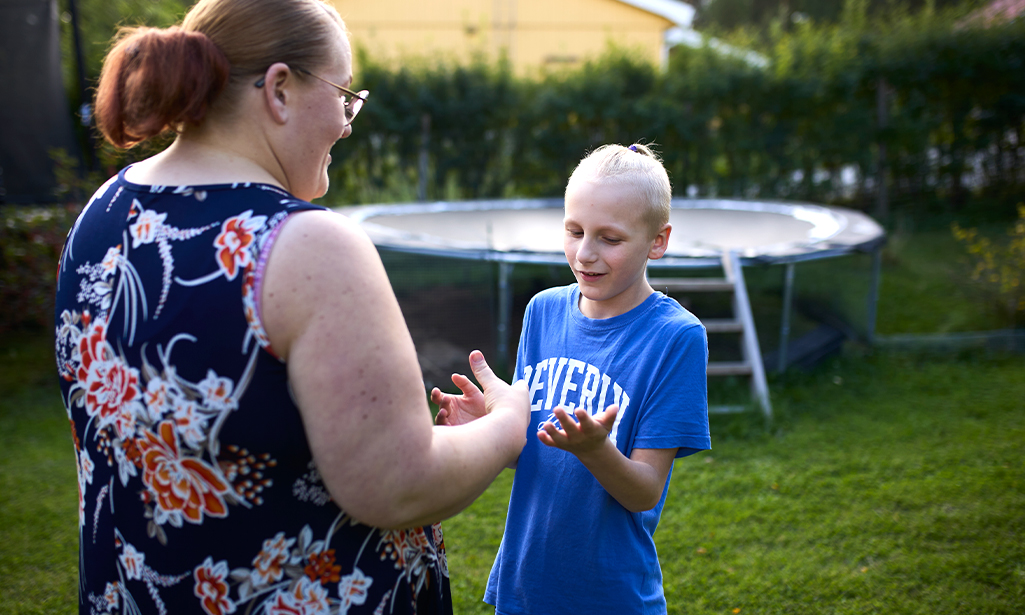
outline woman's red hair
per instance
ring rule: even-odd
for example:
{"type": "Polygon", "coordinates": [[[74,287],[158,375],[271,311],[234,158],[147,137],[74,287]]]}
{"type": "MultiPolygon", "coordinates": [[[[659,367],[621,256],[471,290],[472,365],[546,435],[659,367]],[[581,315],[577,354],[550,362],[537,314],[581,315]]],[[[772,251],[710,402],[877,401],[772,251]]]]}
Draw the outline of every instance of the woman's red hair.
{"type": "Polygon", "coordinates": [[[164,29],[142,27],[124,29],[105,59],[97,92],[95,114],[98,126],[105,138],[117,147],[129,147],[166,131],[200,123],[216,96],[223,90],[229,79],[230,65],[224,53],[204,34],[175,27],[164,29]]]}

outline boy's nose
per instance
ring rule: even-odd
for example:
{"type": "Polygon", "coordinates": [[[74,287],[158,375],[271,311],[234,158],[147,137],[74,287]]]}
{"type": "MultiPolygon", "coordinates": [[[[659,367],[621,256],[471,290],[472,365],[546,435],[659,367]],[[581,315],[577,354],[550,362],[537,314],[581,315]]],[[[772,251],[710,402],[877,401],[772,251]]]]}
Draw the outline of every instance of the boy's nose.
{"type": "Polygon", "coordinates": [[[585,239],[581,241],[578,248],[576,257],[579,262],[584,263],[591,263],[597,260],[597,252],[594,248],[592,240],[585,239]]]}

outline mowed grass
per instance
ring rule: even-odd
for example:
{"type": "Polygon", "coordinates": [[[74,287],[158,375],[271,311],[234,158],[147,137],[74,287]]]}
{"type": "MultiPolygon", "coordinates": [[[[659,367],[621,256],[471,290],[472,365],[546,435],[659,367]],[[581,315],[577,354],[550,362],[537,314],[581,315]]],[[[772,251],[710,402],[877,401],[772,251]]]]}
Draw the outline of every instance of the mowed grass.
{"type": "MultiPolygon", "coordinates": [[[[712,417],[713,450],[676,461],[669,496],[656,537],[670,613],[1025,613],[1025,360],[1021,357],[968,356],[951,359],[879,353],[869,356],[845,356],[789,383],[776,383],[777,422],[767,430],[758,416],[712,417]]],[[[512,475],[507,472],[480,501],[445,525],[458,613],[491,613],[480,601],[497,544],[512,475]]],[[[558,591],[558,579],[551,579],[552,591],[558,591]]]]}
{"type": "MultiPolygon", "coordinates": [[[[1021,614],[1025,605],[1025,357],[966,353],[950,356],[874,351],[855,346],[809,373],[789,372],[771,383],[776,420],[768,427],[759,415],[712,416],[713,450],[677,461],[668,501],[656,536],[670,613],[822,613],[1021,614]]],[[[58,391],[50,337],[46,333],[0,337],[0,614],[77,612],[77,490],[70,432],[58,391]]],[[[885,263],[879,329],[888,333],[987,329],[984,306],[950,273],[951,241],[938,233],[892,245],[885,263]]],[[[444,524],[456,613],[492,613],[480,600],[501,537],[512,476],[507,470],[473,506],[444,524]]],[[[559,579],[550,579],[551,591],[560,591],[559,579]]]]}
{"type": "Polygon", "coordinates": [[[78,518],[77,480],[70,427],[59,393],[52,344],[48,335],[5,334],[0,342],[0,614],[41,614],[77,612],[78,518]]]}

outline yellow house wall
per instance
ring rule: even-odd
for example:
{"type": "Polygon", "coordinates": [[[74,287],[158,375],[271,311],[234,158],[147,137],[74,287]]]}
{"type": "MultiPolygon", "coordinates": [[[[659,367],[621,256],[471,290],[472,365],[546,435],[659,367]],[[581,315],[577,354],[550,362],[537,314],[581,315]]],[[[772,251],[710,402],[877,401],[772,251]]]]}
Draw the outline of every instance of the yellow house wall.
{"type": "Polygon", "coordinates": [[[515,71],[522,74],[545,68],[577,65],[602,53],[610,43],[633,50],[654,63],[661,60],[664,31],[673,25],[669,20],[614,0],[332,0],[350,29],[353,43],[364,47],[376,61],[392,61],[412,56],[443,57],[463,63],[477,53],[494,58],[505,51],[515,71]]]}

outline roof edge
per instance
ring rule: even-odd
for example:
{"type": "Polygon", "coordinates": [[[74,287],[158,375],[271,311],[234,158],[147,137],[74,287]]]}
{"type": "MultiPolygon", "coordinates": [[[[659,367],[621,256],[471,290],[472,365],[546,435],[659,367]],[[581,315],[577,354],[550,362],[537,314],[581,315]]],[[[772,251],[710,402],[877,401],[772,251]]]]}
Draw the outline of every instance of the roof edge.
{"type": "Polygon", "coordinates": [[[691,28],[696,11],[692,6],[684,2],[677,0],[617,0],[620,2],[665,18],[678,26],[686,28],[691,28]]]}

